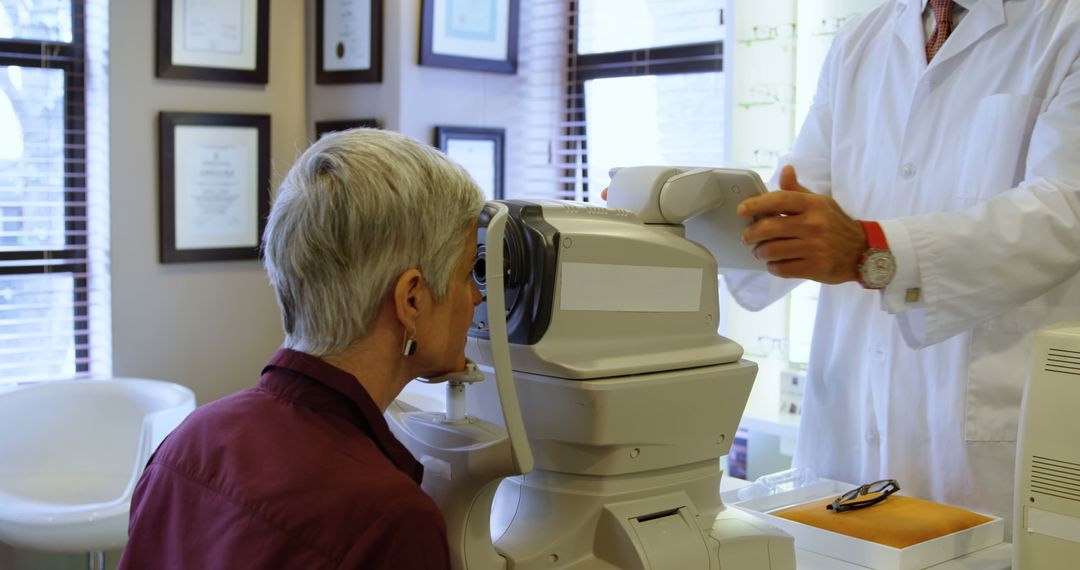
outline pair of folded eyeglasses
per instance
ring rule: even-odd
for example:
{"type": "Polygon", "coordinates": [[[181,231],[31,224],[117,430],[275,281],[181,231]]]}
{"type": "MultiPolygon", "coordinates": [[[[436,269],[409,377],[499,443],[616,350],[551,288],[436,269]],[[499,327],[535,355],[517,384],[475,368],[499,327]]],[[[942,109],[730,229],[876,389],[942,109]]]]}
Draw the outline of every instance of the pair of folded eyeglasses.
{"type": "Polygon", "coordinates": [[[845,493],[836,498],[831,504],[827,505],[826,509],[839,513],[873,506],[883,501],[892,494],[900,490],[898,482],[893,479],[888,479],[866,484],[845,493]]]}

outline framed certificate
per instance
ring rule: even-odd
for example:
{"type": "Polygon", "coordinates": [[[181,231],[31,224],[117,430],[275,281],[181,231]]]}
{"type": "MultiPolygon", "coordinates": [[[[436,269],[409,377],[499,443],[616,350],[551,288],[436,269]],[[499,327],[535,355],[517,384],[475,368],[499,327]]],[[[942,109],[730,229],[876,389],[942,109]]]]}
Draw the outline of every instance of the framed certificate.
{"type": "Polygon", "coordinates": [[[328,120],[315,122],[315,139],[317,140],[327,133],[346,130],[353,128],[363,127],[368,128],[380,128],[378,121],[372,118],[365,118],[362,119],[328,120]]]}
{"type": "Polygon", "coordinates": [[[157,43],[156,76],[165,78],[207,80],[267,84],[268,78],[269,0],[157,0],[157,43]]]}
{"type": "Polygon", "coordinates": [[[435,132],[436,146],[465,169],[479,186],[488,200],[504,199],[504,163],[505,129],[491,128],[437,126],[435,132]]]}
{"type": "Polygon", "coordinates": [[[316,83],[323,84],[348,83],[379,83],[382,79],[382,26],[383,0],[316,0],[316,83]]]}
{"type": "Polygon", "coordinates": [[[257,259],[270,204],[269,170],[270,115],[182,113],[161,112],[159,116],[160,261],[164,263],[248,259],[257,259]]]}
{"type": "Polygon", "coordinates": [[[519,0],[422,0],[420,65],[514,74],[517,67],[519,0]]]}

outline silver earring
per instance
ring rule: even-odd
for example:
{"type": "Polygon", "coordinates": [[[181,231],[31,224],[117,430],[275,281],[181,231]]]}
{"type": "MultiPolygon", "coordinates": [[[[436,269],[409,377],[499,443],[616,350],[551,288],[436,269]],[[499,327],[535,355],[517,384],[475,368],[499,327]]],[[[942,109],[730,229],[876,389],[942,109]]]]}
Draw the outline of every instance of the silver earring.
{"type": "Polygon", "coordinates": [[[411,357],[416,353],[417,345],[416,340],[406,333],[406,338],[403,344],[402,354],[407,357],[411,357]]]}

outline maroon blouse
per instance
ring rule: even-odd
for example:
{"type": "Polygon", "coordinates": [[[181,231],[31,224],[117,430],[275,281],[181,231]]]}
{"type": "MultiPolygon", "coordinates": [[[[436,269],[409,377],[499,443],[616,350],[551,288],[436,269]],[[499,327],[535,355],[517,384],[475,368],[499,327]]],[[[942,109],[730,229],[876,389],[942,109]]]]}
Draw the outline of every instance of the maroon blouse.
{"type": "Polygon", "coordinates": [[[120,563],[120,569],[245,569],[250,568],[449,569],[445,523],[435,504],[419,487],[424,469],[392,435],[379,409],[353,376],[313,356],[283,348],[269,361],[257,386],[198,408],[164,441],[150,461],[135,490],[131,505],[130,538],[120,563]]]}

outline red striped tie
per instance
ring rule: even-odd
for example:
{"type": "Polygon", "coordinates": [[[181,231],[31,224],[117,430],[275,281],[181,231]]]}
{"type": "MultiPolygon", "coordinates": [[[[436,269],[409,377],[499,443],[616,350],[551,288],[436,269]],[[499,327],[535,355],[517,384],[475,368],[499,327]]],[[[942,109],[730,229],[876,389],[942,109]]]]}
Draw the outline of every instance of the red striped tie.
{"type": "Polygon", "coordinates": [[[943,45],[952,31],[952,20],[953,0],[929,0],[935,16],[936,24],[935,30],[928,40],[926,46],[926,55],[928,64],[943,45]]]}

